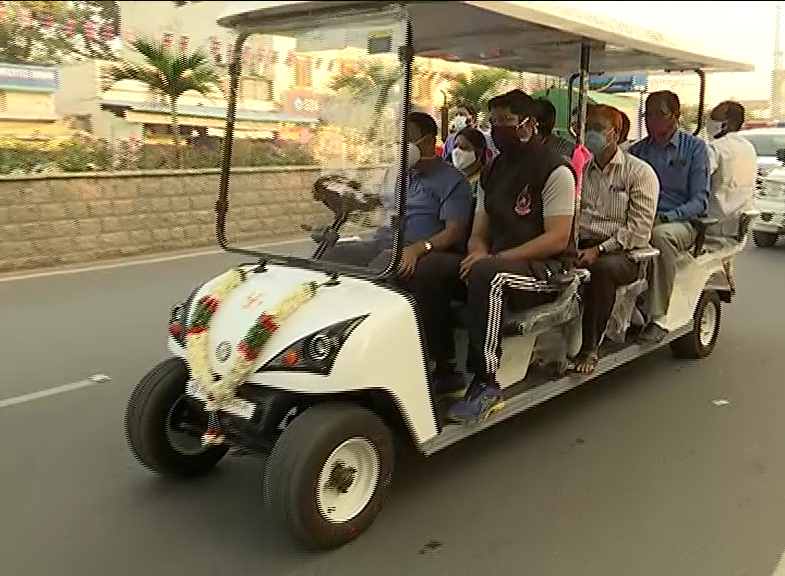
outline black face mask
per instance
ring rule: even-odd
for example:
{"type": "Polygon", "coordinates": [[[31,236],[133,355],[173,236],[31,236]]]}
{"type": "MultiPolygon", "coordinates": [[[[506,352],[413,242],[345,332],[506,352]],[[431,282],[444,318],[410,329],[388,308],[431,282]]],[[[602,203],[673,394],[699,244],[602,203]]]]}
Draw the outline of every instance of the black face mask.
{"type": "Polygon", "coordinates": [[[501,152],[519,147],[523,144],[520,139],[517,133],[517,127],[507,126],[492,126],[491,131],[491,136],[495,146],[501,152]]]}

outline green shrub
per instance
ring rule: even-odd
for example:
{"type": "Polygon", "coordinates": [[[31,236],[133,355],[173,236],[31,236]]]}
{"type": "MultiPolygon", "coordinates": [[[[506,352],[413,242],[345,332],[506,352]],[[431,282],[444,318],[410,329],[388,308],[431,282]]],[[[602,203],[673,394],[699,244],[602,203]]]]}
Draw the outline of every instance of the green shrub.
{"type": "MultiPolygon", "coordinates": [[[[127,142],[120,142],[114,145],[103,140],[84,135],[76,135],[56,146],[18,141],[12,144],[7,141],[0,142],[0,174],[52,172],[81,172],[126,170],[177,169],[174,145],[146,145],[134,147],[127,142]]],[[[234,142],[232,162],[233,167],[249,167],[311,165],[317,162],[306,148],[296,143],[239,139],[234,142]]],[[[219,168],[223,143],[218,139],[211,139],[204,143],[182,145],[183,168],[198,169],[219,168]]]]}

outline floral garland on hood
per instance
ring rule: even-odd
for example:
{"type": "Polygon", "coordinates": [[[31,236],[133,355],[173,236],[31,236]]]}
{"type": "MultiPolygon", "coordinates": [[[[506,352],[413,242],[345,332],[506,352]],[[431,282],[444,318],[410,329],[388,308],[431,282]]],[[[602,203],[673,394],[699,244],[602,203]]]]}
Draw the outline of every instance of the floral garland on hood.
{"type": "Polygon", "coordinates": [[[217,376],[210,367],[208,342],[209,324],[222,303],[232,292],[246,281],[247,275],[243,269],[235,268],[224,273],[215,283],[210,293],[200,298],[195,307],[186,332],[186,355],[190,370],[200,389],[208,397],[204,408],[209,414],[209,423],[202,440],[204,445],[221,444],[225,438],[216,412],[234,399],[237,388],[246,381],[264,346],[283,322],[314,297],[319,287],[316,281],[305,282],[275,306],[259,315],[239,343],[234,361],[223,377],[217,376]]]}

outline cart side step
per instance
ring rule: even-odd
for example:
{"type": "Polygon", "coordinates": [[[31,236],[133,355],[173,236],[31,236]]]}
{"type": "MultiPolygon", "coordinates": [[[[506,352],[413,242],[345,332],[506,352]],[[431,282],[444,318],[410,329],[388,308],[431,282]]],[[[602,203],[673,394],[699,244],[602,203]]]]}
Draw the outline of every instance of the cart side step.
{"type": "Polygon", "coordinates": [[[422,444],[420,448],[426,455],[430,455],[500,422],[580,386],[596,378],[655,350],[692,331],[692,321],[681,328],[667,334],[663,340],[657,343],[632,343],[615,352],[601,358],[594,372],[588,375],[570,374],[554,380],[546,381],[538,386],[527,386],[524,380],[506,389],[512,393],[506,397],[504,406],[490,417],[480,422],[472,424],[450,424],[444,427],[441,433],[431,440],[422,444]]]}

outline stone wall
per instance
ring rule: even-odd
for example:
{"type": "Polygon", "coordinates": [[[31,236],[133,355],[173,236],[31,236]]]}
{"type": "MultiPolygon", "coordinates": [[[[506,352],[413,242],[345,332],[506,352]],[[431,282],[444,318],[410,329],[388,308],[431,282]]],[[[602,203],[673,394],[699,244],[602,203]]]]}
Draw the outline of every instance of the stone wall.
{"type": "MultiPolygon", "coordinates": [[[[0,177],[0,272],[62,265],[215,245],[214,209],[219,179],[219,170],[182,170],[0,177]]],[[[319,223],[330,220],[328,210],[311,198],[311,186],[320,173],[319,167],[238,168],[233,170],[230,186],[230,212],[227,226],[230,242],[247,245],[306,237],[299,227],[303,223],[319,223]]],[[[376,167],[367,169],[361,180],[379,177],[382,170],[376,167]]]]}

